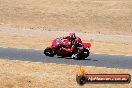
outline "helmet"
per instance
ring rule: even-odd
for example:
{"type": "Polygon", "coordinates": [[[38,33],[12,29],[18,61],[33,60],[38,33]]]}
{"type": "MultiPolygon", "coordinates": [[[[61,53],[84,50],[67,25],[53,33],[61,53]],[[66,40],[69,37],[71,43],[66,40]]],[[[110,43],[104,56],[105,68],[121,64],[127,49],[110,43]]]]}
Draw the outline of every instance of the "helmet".
{"type": "Polygon", "coordinates": [[[69,33],[70,40],[71,39],[75,39],[76,38],[75,33],[69,33]]]}

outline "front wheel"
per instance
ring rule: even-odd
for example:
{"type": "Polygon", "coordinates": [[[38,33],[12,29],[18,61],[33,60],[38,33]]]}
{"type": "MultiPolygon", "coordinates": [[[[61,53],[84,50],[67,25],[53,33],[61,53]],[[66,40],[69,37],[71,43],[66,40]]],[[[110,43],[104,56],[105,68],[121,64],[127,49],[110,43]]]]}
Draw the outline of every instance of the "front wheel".
{"type": "Polygon", "coordinates": [[[74,59],[79,60],[83,60],[88,57],[90,53],[88,49],[83,49],[83,51],[79,54],[75,54],[76,56],[75,58],[74,54],[72,55],[74,59]]]}
{"type": "Polygon", "coordinates": [[[47,47],[44,51],[44,54],[47,56],[53,57],[54,55],[53,50],[51,48],[47,47]]]}
{"type": "Polygon", "coordinates": [[[90,53],[88,49],[84,49],[83,52],[84,59],[85,58],[87,58],[88,57],[90,53]]]}

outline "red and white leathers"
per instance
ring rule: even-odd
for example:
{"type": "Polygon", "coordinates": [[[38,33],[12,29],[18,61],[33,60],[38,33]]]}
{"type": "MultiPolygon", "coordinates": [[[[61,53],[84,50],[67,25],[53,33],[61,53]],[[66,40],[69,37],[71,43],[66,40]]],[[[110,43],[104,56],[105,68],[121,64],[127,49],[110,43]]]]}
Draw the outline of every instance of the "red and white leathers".
{"type": "MultiPolygon", "coordinates": [[[[75,38],[70,38],[72,37],[68,35],[68,36],[62,38],[65,39],[71,40],[70,41],[72,44],[72,46],[68,48],[62,48],[65,50],[69,52],[73,52],[74,49],[77,48],[77,52],[75,52],[75,55],[74,53],[72,57],[76,57],[76,56],[80,54],[78,53],[81,53],[83,48],[82,43],[82,41],[79,37],[75,36],[73,37],[75,38]]],[[[71,34],[76,35],[74,33],[71,34]]]]}

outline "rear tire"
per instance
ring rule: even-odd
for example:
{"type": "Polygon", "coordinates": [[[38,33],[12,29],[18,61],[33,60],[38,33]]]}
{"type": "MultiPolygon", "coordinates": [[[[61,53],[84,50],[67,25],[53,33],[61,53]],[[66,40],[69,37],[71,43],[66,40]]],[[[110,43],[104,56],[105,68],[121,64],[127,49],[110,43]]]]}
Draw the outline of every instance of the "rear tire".
{"type": "Polygon", "coordinates": [[[54,54],[51,48],[47,47],[44,51],[44,54],[47,56],[53,57],[54,55],[54,54]]]}

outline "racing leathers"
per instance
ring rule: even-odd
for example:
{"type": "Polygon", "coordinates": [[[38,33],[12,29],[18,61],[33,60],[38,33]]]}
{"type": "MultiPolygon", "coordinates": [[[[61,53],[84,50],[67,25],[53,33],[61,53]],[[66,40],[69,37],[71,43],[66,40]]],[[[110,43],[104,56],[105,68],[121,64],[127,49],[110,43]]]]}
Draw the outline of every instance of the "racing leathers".
{"type": "Polygon", "coordinates": [[[78,37],[74,37],[76,38],[72,39],[68,36],[62,38],[64,39],[68,39],[71,43],[72,44],[71,47],[67,48],[63,48],[63,50],[65,50],[69,52],[73,52],[72,58],[77,58],[82,51],[83,47],[82,46],[82,42],[80,38],[78,37]]]}

